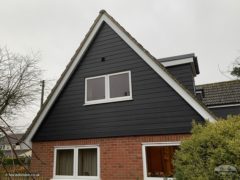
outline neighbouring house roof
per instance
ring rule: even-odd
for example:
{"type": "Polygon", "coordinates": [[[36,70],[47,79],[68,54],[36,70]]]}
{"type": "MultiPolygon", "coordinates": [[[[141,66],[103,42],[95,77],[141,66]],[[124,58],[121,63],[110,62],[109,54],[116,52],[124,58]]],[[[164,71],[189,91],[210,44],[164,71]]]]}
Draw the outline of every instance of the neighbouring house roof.
{"type": "MultiPolygon", "coordinates": [[[[15,150],[16,154],[20,157],[28,156],[29,152],[30,151],[32,150],[27,149],[29,150],[15,150]]],[[[7,157],[15,157],[15,156],[12,151],[13,150],[4,150],[4,155],[7,157]]]]}
{"type": "Polygon", "coordinates": [[[212,112],[190,92],[170,74],[164,66],[155,58],[139,43],[112,17],[105,11],[101,10],[98,17],[96,19],[77,50],[59,79],[45,102],[25,134],[23,138],[27,144],[31,145],[31,139],[36,131],[40,125],[45,116],[53,104],[55,100],[74,70],[89,46],[92,40],[103,22],[107,23],[127,44],[142,58],[142,59],[172,87],[183,99],[205,119],[211,121],[215,121],[216,117],[212,112]]]}
{"type": "Polygon", "coordinates": [[[232,80],[234,81],[229,81],[214,83],[199,85],[196,86],[196,90],[202,91],[203,93],[202,100],[205,105],[210,106],[222,105],[239,104],[240,102],[240,80],[232,80]]]}
{"type": "MultiPolygon", "coordinates": [[[[8,135],[9,139],[9,140],[11,143],[12,144],[17,144],[21,138],[22,138],[24,134],[22,133],[20,134],[10,134],[8,135]]],[[[9,144],[8,140],[6,136],[4,136],[0,138],[0,144],[2,145],[9,144]]]]}

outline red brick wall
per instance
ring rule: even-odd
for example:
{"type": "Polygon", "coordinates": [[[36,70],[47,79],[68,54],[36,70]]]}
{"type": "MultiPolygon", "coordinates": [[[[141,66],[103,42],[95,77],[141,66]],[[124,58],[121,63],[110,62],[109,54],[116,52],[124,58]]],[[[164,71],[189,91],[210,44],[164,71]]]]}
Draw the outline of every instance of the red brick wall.
{"type": "Polygon", "coordinates": [[[99,145],[100,149],[100,174],[101,180],[143,180],[143,172],[142,149],[142,142],[158,142],[175,141],[179,141],[190,136],[186,134],[184,135],[168,135],[146,136],[118,137],[112,138],[85,139],[77,140],[61,141],[39,142],[33,142],[33,150],[38,156],[41,160],[39,160],[33,155],[31,167],[33,172],[38,172],[42,176],[52,178],[53,174],[53,168],[54,146],[89,145],[99,145]]]}

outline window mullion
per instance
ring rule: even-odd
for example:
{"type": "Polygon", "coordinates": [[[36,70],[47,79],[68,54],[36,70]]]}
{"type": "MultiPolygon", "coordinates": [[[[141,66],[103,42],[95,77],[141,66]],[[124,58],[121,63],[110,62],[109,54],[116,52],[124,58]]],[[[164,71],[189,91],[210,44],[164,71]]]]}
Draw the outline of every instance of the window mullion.
{"type": "Polygon", "coordinates": [[[76,148],[74,148],[74,168],[73,166],[74,169],[73,176],[76,177],[78,176],[78,149],[76,148]]]}
{"type": "Polygon", "coordinates": [[[105,92],[106,100],[109,100],[110,98],[110,88],[109,75],[106,75],[105,78],[105,92]]]}
{"type": "Polygon", "coordinates": [[[128,72],[129,78],[128,77],[129,85],[129,94],[132,99],[132,79],[130,71],[128,72]]]}

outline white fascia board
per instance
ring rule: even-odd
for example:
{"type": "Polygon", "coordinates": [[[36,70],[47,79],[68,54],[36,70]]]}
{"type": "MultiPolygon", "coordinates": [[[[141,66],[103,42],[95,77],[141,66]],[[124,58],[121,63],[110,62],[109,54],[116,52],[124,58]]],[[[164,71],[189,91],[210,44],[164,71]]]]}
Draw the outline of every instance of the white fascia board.
{"type": "Polygon", "coordinates": [[[212,108],[216,108],[229,107],[240,106],[240,104],[229,104],[225,105],[221,105],[209,106],[207,107],[211,109],[212,108]]]}
{"type": "Polygon", "coordinates": [[[193,60],[193,58],[184,58],[186,59],[175,60],[163,62],[161,62],[164,66],[165,67],[173,66],[178,65],[190,63],[191,63],[195,62],[193,60]]]}
{"type": "Polygon", "coordinates": [[[129,36],[120,29],[107,15],[103,13],[93,28],[81,49],[71,64],[62,80],[61,80],[53,93],[52,97],[51,97],[36,121],[36,122],[30,131],[25,140],[25,143],[29,145],[31,148],[32,142],[31,144],[31,140],[50,108],[53,104],[55,100],[67,81],[74,70],[79,61],[86,51],[98,30],[101,25],[104,21],[127,43],[153,70],[157,73],[187,102],[205,119],[211,121],[209,122],[213,122],[215,121],[213,116],[209,113],[193,98],[174,80],[160,67],[134,42],[129,37],[129,36]]]}

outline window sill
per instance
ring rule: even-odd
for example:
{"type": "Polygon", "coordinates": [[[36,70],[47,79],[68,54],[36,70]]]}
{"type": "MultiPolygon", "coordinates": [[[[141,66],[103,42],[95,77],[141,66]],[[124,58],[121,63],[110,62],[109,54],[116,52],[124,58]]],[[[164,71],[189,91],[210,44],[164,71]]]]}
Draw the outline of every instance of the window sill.
{"type": "Polygon", "coordinates": [[[69,178],[71,177],[66,178],[62,177],[55,177],[49,180],[100,180],[100,178],[98,177],[75,177],[69,178]]]}
{"type": "Polygon", "coordinates": [[[117,102],[126,101],[130,101],[134,99],[131,97],[125,97],[123,98],[117,98],[106,100],[100,100],[87,102],[84,104],[82,105],[85,106],[94,105],[99,104],[103,104],[117,102]]]}
{"type": "Polygon", "coordinates": [[[176,178],[170,177],[146,177],[148,178],[144,178],[144,180],[176,180],[176,178]]]}

